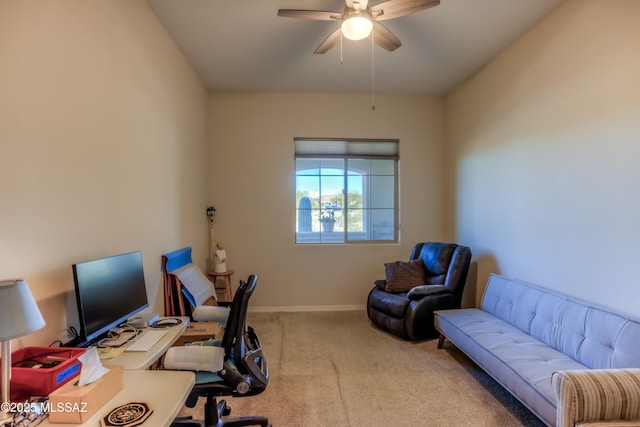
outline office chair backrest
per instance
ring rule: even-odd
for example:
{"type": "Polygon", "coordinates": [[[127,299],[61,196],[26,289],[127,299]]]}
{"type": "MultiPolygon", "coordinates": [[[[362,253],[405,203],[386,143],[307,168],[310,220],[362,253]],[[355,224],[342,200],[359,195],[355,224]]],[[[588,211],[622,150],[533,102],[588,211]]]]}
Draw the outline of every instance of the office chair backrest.
{"type": "Polygon", "coordinates": [[[233,354],[235,363],[240,364],[243,357],[246,351],[245,342],[247,331],[246,322],[249,300],[257,284],[257,275],[250,275],[246,282],[241,280],[238,288],[235,292],[221,346],[224,348],[227,355],[233,354]]]}
{"type": "Polygon", "coordinates": [[[268,368],[266,360],[263,355],[259,339],[254,329],[246,324],[246,317],[248,309],[249,300],[257,284],[257,276],[251,274],[245,283],[242,279],[235,293],[221,345],[225,352],[225,357],[224,361],[225,367],[224,373],[218,373],[226,382],[236,386],[233,395],[256,394],[264,390],[268,382],[268,368]]]}

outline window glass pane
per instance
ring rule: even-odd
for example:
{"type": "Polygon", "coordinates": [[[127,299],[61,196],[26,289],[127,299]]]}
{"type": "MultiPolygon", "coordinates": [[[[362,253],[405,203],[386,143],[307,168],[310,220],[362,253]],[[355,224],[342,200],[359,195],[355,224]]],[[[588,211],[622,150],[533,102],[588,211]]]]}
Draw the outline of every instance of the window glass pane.
{"type": "Polygon", "coordinates": [[[364,178],[361,176],[348,176],[347,193],[347,207],[350,209],[360,208],[358,209],[364,208],[363,199],[363,188],[364,178]]]}
{"type": "Polygon", "coordinates": [[[370,173],[374,175],[388,175],[392,176],[395,174],[394,170],[394,166],[395,162],[392,160],[370,160],[371,170],[370,168],[370,173]]]}
{"type": "Polygon", "coordinates": [[[372,240],[369,236],[369,234],[365,232],[357,232],[349,231],[347,234],[349,242],[350,241],[365,241],[372,240]]]}
{"type": "Polygon", "coordinates": [[[320,159],[296,159],[296,198],[295,202],[296,212],[296,243],[320,243],[319,235],[319,225],[317,219],[320,214],[320,195],[318,190],[320,187],[320,159]],[[316,217],[316,221],[312,220],[316,217]]]}
{"type": "MultiPolygon", "coordinates": [[[[350,150],[343,158],[325,157],[319,152],[316,158],[296,158],[295,164],[296,176],[295,212],[296,224],[296,243],[344,243],[350,241],[397,241],[396,211],[397,165],[397,157],[384,159],[366,158],[346,158],[355,154],[350,150]]],[[[314,149],[323,146],[324,141],[314,141],[318,146],[308,146],[314,149]]],[[[364,150],[362,156],[377,155],[364,150]]],[[[349,148],[354,141],[342,142],[337,145],[344,143],[349,148]]],[[[363,143],[357,151],[367,145],[363,143]]],[[[340,153],[329,153],[334,156],[340,153]]]]}
{"type": "Polygon", "coordinates": [[[343,205],[342,201],[343,195],[344,178],[341,176],[320,176],[320,201],[323,206],[330,205],[336,205],[341,208],[343,205]]]}
{"type": "Polygon", "coordinates": [[[313,215],[313,211],[310,207],[310,203],[308,204],[309,208],[304,207],[304,203],[300,203],[300,208],[296,210],[297,216],[296,220],[297,227],[296,232],[313,232],[313,223],[312,219],[313,215]]]}
{"type": "Polygon", "coordinates": [[[371,170],[371,160],[365,159],[348,159],[348,175],[354,175],[369,174],[371,170]]]}
{"type": "Polygon", "coordinates": [[[369,207],[374,209],[377,208],[388,208],[393,209],[395,201],[394,194],[394,176],[371,176],[369,180],[370,182],[370,190],[369,207]]]}
{"type": "Polygon", "coordinates": [[[349,209],[348,212],[346,224],[347,228],[347,231],[354,232],[364,232],[364,209],[349,209]]]}
{"type": "Polygon", "coordinates": [[[324,175],[333,174],[333,175],[337,174],[342,175],[344,170],[344,159],[320,159],[320,165],[322,169],[321,173],[324,175]]]}
{"type": "Polygon", "coordinates": [[[395,226],[394,221],[394,214],[393,209],[376,209],[371,211],[372,233],[371,240],[394,240],[394,230],[395,226]]]}
{"type": "Polygon", "coordinates": [[[298,175],[303,174],[307,175],[311,174],[318,175],[320,167],[320,159],[309,159],[301,158],[296,160],[296,174],[298,175]]]}
{"type": "Polygon", "coordinates": [[[320,178],[317,176],[296,176],[296,205],[297,207],[302,197],[306,197],[310,198],[317,208],[319,207],[319,199],[318,188],[320,188],[320,178]]]}

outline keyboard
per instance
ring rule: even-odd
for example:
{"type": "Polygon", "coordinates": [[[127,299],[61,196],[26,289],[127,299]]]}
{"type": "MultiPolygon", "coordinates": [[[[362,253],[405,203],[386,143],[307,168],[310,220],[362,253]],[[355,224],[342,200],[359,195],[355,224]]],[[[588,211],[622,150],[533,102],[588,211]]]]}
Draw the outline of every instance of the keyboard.
{"type": "Polygon", "coordinates": [[[137,338],[129,345],[126,347],[125,351],[130,352],[142,352],[147,351],[153,347],[168,331],[166,330],[148,330],[137,338]]]}

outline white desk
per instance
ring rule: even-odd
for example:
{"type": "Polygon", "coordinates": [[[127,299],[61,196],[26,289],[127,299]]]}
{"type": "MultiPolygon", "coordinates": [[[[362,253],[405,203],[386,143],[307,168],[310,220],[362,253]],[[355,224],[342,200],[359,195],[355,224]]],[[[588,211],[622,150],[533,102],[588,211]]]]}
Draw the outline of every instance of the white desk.
{"type": "MultiPolygon", "coordinates": [[[[173,326],[163,329],[168,331],[150,350],[141,352],[129,352],[125,351],[112,359],[103,359],[102,362],[104,366],[117,364],[123,366],[125,370],[143,370],[147,369],[166,352],[169,347],[179,338],[186,329],[189,323],[189,317],[177,317],[183,321],[178,325],[173,326]]],[[[160,317],[160,320],[165,319],[160,317]]]]}
{"type": "Polygon", "coordinates": [[[195,377],[192,372],[178,371],[146,370],[123,370],[123,389],[110,400],[95,414],[83,424],[53,424],[47,419],[40,424],[41,426],[76,427],[100,427],[100,419],[105,416],[113,409],[120,405],[132,402],[147,402],[154,411],[151,415],[141,426],[169,427],[183,406],[195,382],[195,377]]]}
{"type": "Polygon", "coordinates": [[[195,375],[191,372],[184,372],[164,370],[147,370],[151,365],[163,355],[166,351],[182,334],[186,329],[189,323],[189,317],[179,317],[182,322],[178,325],[165,328],[167,332],[149,351],[139,352],[124,352],[112,359],[101,360],[104,365],[123,365],[123,389],[110,400],[95,414],[83,424],[67,424],[49,423],[48,418],[41,425],[77,427],[81,426],[94,427],[100,427],[100,419],[106,415],[117,406],[127,403],[139,401],[148,403],[154,411],[143,425],[155,426],[170,426],[182,407],[195,383],[195,375]]]}

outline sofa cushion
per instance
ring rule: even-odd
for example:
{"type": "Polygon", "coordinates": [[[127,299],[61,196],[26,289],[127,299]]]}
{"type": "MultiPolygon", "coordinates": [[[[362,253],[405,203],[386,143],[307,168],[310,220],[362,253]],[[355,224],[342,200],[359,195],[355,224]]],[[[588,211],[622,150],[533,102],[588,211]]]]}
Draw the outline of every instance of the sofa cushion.
{"type": "Polygon", "coordinates": [[[421,259],[417,259],[406,262],[400,261],[385,264],[386,282],[385,291],[392,293],[400,293],[407,292],[413,288],[425,284],[425,272],[424,261],[421,259]]]}
{"type": "Polygon", "coordinates": [[[573,358],[585,366],[595,369],[635,367],[640,366],[640,355],[637,351],[637,343],[640,339],[640,323],[634,321],[609,311],[586,304],[524,282],[501,276],[492,274],[482,301],[482,309],[509,323],[551,347],[573,358]]]}

